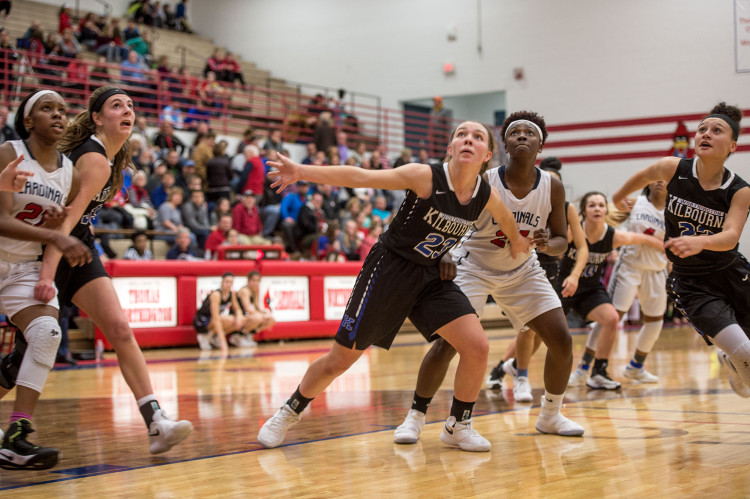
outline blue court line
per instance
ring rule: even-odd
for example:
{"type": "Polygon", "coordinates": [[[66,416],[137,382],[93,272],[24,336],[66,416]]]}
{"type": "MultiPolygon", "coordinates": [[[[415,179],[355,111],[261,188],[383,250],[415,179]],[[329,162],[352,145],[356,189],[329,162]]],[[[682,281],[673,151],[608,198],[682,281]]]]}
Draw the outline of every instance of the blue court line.
{"type": "MultiPolygon", "coordinates": [[[[90,468],[101,466],[104,471],[87,475],[73,476],[33,483],[0,487],[0,491],[17,489],[73,480],[89,477],[151,468],[173,464],[179,464],[183,463],[243,454],[265,450],[258,442],[253,441],[248,443],[260,445],[256,448],[226,453],[192,458],[161,463],[157,463],[135,467],[119,469],[115,466],[105,465],[91,465],[90,468]]],[[[291,447],[325,441],[365,435],[393,430],[397,426],[389,425],[372,425],[380,428],[375,430],[291,443],[278,446],[277,448],[291,447]]],[[[540,403],[527,406],[498,411],[477,411],[482,413],[475,416],[480,417],[517,412],[528,412],[532,409],[541,409],[540,403]]],[[[708,394],[735,393],[731,390],[725,390],[711,389],[703,391],[687,389],[690,394],[708,394]]],[[[643,393],[627,398],[635,399],[653,395],[649,393],[643,393]]],[[[666,412],[681,413],[686,411],[676,410],[672,411],[666,410],[654,410],[653,412],[666,412]]],[[[715,412],[708,414],[745,415],[745,414],[715,412]]],[[[538,433],[522,433],[515,436],[536,436],[538,433]]],[[[604,410],[613,408],[591,407],[586,406],[582,408],[604,410]]],[[[430,425],[444,422],[444,420],[425,422],[430,425]]],[[[648,410],[633,408],[614,408],[620,410],[648,410]]],[[[683,393],[667,394],[665,397],[685,395],[683,393]]],[[[574,401],[565,404],[569,406],[579,403],[574,401]]],[[[705,442],[698,441],[693,443],[700,444],[705,442]]],[[[582,403],[590,402],[581,400],[582,403]]],[[[701,411],[692,411],[698,413],[701,411]]]]}

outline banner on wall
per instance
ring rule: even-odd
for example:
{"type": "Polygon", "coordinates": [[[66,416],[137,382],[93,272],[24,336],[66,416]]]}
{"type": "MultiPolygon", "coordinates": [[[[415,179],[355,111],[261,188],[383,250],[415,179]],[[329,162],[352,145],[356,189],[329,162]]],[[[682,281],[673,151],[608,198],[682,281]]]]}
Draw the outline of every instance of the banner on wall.
{"type": "Polygon", "coordinates": [[[131,328],[173,327],[177,325],[176,277],[113,277],[112,282],[123,310],[131,328]]]}
{"type": "Polygon", "coordinates": [[[327,320],[341,320],[356,280],[356,276],[326,276],[324,279],[324,318],[327,320]]]}
{"type": "Polygon", "coordinates": [[[735,0],[735,48],[736,72],[750,72],[750,0],[735,0]]]}

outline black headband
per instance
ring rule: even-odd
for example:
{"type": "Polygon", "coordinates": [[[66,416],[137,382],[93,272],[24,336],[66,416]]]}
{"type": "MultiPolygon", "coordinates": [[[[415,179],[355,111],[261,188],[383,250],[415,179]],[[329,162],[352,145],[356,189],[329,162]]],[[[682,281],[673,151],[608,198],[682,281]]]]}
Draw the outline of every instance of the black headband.
{"type": "Polygon", "coordinates": [[[733,140],[737,140],[739,136],[739,125],[726,115],[718,113],[712,114],[703,119],[712,118],[716,118],[721,119],[729,125],[733,132],[733,140]]]}
{"type": "Polygon", "coordinates": [[[119,88],[114,87],[108,90],[99,95],[92,106],[89,111],[90,114],[100,111],[107,99],[114,95],[121,94],[127,95],[127,93],[119,88]]]}

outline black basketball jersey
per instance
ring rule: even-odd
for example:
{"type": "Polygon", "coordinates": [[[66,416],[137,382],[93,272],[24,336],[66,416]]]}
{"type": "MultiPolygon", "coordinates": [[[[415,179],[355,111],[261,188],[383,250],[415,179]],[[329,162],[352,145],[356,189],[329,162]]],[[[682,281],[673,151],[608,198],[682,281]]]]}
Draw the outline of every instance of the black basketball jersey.
{"type": "Polygon", "coordinates": [[[415,192],[408,190],[405,200],[385,233],[380,236],[380,242],[390,251],[412,262],[427,266],[437,264],[444,253],[457,243],[477,219],[489,200],[491,189],[488,183],[478,176],[475,190],[470,201],[465,205],[460,203],[455,194],[447,172],[447,164],[443,165],[432,165],[433,189],[429,199],[420,199],[415,192]]]}
{"type": "MultiPolygon", "coordinates": [[[[98,211],[105,203],[109,196],[112,184],[112,173],[105,186],[89,204],[78,224],[72,230],[70,234],[94,248],[94,238],[89,228],[98,211]]],[[[68,156],[74,165],[81,156],[90,152],[96,152],[101,154],[106,157],[106,151],[103,145],[99,140],[92,136],[72,151],[68,156]]]]}
{"type": "MultiPolygon", "coordinates": [[[[611,226],[607,226],[604,235],[600,240],[593,243],[587,240],[587,244],[589,252],[587,263],[579,278],[578,288],[582,288],[595,285],[600,282],[607,259],[613,248],[613,238],[616,230],[611,226]]],[[[561,263],[560,276],[565,277],[569,276],[575,264],[577,250],[574,240],[564,255],[561,263]]]]}
{"type": "MultiPolygon", "coordinates": [[[[703,190],[697,177],[696,166],[696,159],[682,159],[667,186],[667,199],[665,213],[666,238],[697,235],[709,235],[721,232],[734,194],[742,188],[749,184],[731,171],[725,168],[722,184],[719,188],[709,191],[703,190]]],[[[673,268],[675,272],[687,275],[703,274],[729,267],[739,256],[738,245],[729,251],[716,251],[704,250],[695,255],[680,259],[669,250],[665,253],[673,263],[673,268]]]]}
{"type": "MultiPolygon", "coordinates": [[[[536,252],[538,260],[542,266],[554,264],[560,263],[559,262],[558,256],[550,256],[543,252],[537,250],[536,252]]],[[[565,212],[564,210],[566,222],[567,222],[567,213],[569,202],[566,200],[564,203],[565,212]]]]}
{"type": "Polygon", "coordinates": [[[205,299],[196,314],[197,315],[209,317],[211,315],[210,302],[210,298],[213,292],[219,291],[221,299],[220,304],[220,315],[225,315],[227,311],[231,309],[231,301],[234,291],[230,292],[225,300],[220,288],[211,292],[205,299]]]}

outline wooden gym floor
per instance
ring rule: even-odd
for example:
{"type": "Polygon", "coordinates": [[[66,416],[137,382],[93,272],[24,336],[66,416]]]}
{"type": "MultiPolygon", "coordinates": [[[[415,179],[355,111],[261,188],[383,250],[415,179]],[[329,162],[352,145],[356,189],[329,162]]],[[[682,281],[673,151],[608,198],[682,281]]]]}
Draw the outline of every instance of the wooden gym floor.
{"type": "MultiPolygon", "coordinates": [[[[52,372],[35,417],[33,442],[61,449],[63,456],[57,467],[47,471],[0,471],[1,497],[304,497],[497,497],[521,494],[525,497],[707,496],[750,497],[750,400],[735,396],[714,355],[691,328],[665,328],[646,366],[661,378],[659,385],[624,384],[620,393],[569,388],[563,413],[586,427],[584,438],[572,438],[538,434],[533,427],[539,408],[544,348],[533,358],[529,373],[535,396],[533,404],[514,404],[511,390],[483,390],[475,409],[475,428],[494,444],[490,453],[468,453],[444,446],[438,438],[451,401],[453,369],[431,406],[420,444],[394,445],[391,432],[408,411],[419,364],[428,347],[417,333],[400,334],[390,352],[372,349],[310,405],[301,422],[290,430],[284,446],[266,451],[255,441],[260,426],[286,399],[295,388],[309,363],[329,349],[331,340],[277,343],[231,351],[230,358],[220,359],[217,353],[186,349],[146,351],[156,395],[168,412],[192,420],[196,432],[185,442],[163,456],[150,456],[145,426],[110,352],[102,364],[59,369],[52,372]]],[[[610,371],[617,379],[634,348],[635,333],[620,334],[610,371]]],[[[501,357],[512,335],[509,329],[489,329],[492,363],[501,357]]],[[[574,335],[574,360],[579,359],[586,336],[579,332],[574,335]]],[[[0,402],[3,427],[12,409],[12,398],[0,402]]]]}

